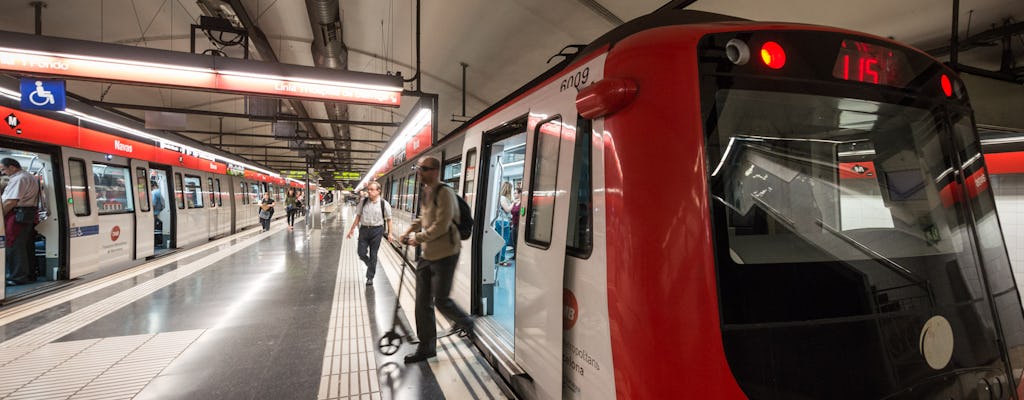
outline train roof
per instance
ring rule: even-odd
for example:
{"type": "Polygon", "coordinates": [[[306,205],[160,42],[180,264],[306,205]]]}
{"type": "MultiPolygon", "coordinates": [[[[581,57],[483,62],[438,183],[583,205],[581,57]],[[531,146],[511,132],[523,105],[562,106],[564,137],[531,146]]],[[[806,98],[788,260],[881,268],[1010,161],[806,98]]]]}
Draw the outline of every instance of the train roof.
{"type": "Polygon", "coordinates": [[[648,14],[637,18],[619,26],[594,40],[585,46],[576,46],[570,45],[565,47],[583,47],[579,52],[569,54],[556,64],[541,74],[485,109],[441,138],[438,144],[445,142],[459,132],[467,129],[489,114],[578,61],[595,52],[613,47],[615,43],[638,32],[662,26],[751,21],[746,19],[702,11],[671,9],[667,6],[648,14]]]}

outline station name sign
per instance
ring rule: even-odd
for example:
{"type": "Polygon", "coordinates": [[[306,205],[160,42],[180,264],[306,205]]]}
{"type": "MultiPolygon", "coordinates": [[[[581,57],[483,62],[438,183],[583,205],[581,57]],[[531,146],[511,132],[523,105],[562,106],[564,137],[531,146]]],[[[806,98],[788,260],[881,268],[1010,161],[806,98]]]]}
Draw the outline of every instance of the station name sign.
{"type": "Polygon", "coordinates": [[[223,92],[239,94],[358,103],[399,107],[401,98],[402,86],[401,77],[347,71],[325,70],[312,67],[223,58],[162,50],[48,37],[43,37],[0,31],[0,70],[42,76],[112,82],[150,86],[223,92]]]}

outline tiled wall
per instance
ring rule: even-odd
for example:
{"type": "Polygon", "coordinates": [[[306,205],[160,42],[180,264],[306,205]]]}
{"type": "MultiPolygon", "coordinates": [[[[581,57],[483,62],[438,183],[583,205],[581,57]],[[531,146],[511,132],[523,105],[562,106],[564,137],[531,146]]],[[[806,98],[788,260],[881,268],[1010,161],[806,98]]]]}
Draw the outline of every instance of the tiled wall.
{"type": "Polygon", "coordinates": [[[1014,175],[994,175],[990,177],[996,201],[996,205],[1008,252],[1018,286],[1024,283],[1024,174],[1014,175]]]}

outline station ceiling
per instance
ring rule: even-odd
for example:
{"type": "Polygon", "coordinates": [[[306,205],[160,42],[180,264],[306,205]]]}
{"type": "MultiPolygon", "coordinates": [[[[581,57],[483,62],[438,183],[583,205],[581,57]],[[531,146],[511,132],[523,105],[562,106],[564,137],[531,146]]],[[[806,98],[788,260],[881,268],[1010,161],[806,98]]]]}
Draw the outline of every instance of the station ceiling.
{"type": "MultiPolygon", "coordinates": [[[[192,24],[200,24],[200,15],[236,16],[243,28],[254,34],[249,47],[251,59],[383,74],[401,73],[406,79],[416,76],[416,0],[43,0],[39,27],[43,35],[185,52],[190,52],[192,24]],[[339,35],[346,49],[344,57],[325,57],[321,40],[339,35]]],[[[420,19],[421,88],[411,81],[404,88],[439,94],[439,134],[444,134],[549,68],[546,61],[568,44],[585,44],[618,25],[665,5],[664,0],[422,0],[420,19]],[[465,105],[463,101],[463,62],[466,66],[465,105]]],[[[144,120],[145,108],[205,112],[187,115],[187,128],[177,132],[276,170],[302,169],[308,156],[274,138],[270,122],[237,117],[248,112],[243,96],[70,80],[67,89],[85,100],[144,120]]],[[[755,20],[797,22],[841,27],[893,38],[928,51],[948,46],[952,23],[953,0],[867,0],[855,1],[817,0],[758,1],[740,0],[699,0],[688,8],[755,20]]],[[[319,149],[312,160],[322,172],[347,171],[365,172],[395,132],[394,126],[311,122],[297,125],[301,133],[312,138],[303,145],[319,149]]],[[[959,21],[961,41],[993,29],[1010,30],[1011,71],[1018,80],[1024,76],[1024,0],[960,0],[959,21]]],[[[418,98],[406,95],[400,108],[360,105],[337,106],[313,101],[281,102],[280,112],[314,119],[397,124],[403,121],[418,98]]],[[[1,0],[0,5],[0,30],[34,34],[36,27],[36,8],[30,0],[1,0]]],[[[992,71],[1001,69],[1003,47],[998,35],[960,53],[960,63],[992,71]]],[[[198,34],[195,52],[220,51],[228,57],[243,57],[242,46],[224,46],[236,37],[232,34],[198,34]]]]}

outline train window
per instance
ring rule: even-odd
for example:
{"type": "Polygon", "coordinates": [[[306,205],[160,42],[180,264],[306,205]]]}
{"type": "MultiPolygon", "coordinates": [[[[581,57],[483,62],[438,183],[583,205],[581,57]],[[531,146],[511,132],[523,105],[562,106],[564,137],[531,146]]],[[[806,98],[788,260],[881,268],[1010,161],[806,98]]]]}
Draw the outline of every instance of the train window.
{"type": "Polygon", "coordinates": [[[124,167],[93,163],[92,170],[93,168],[94,181],[97,197],[96,202],[100,215],[123,213],[134,211],[134,203],[129,184],[131,180],[129,168],[124,167]]]}
{"type": "Polygon", "coordinates": [[[185,204],[183,192],[183,182],[181,173],[174,173],[175,177],[174,181],[175,187],[175,196],[178,209],[185,209],[185,204]]]}
{"type": "Polygon", "coordinates": [[[219,178],[214,180],[215,184],[214,186],[214,190],[217,195],[216,198],[216,206],[222,206],[223,195],[221,188],[221,182],[219,178]]]}
{"type": "Polygon", "coordinates": [[[405,209],[410,211],[414,211],[414,203],[416,191],[416,178],[415,174],[414,174],[407,177],[407,183],[405,199],[405,209]]]}
{"type": "Polygon", "coordinates": [[[208,187],[209,199],[210,207],[217,207],[216,201],[217,191],[214,190],[214,183],[212,177],[208,177],[208,187]]]}
{"type": "Polygon", "coordinates": [[[91,212],[88,199],[88,186],[87,182],[85,161],[80,159],[68,159],[69,180],[71,197],[69,201],[76,216],[88,216],[91,212]]]}
{"type": "Polygon", "coordinates": [[[136,191],[137,195],[136,197],[141,211],[146,212],[150,210],[150,200],[148,195],[148,182],[146,169],[142,168],[136,168],[136,191]]]}
{"type": "Polygon", "coordinates": [[[567,236],[567,253],[580,258],[588,258],[591,252],[593,243],[592,182],[591,158],[592,138],[592,121],[580,117],[577,124],[578,128],[575,140],[573,164],[573,180],[569,198],[570,202],[567,236]]]}
{"type": "Polygon", "coordinates": [[[250,184],[251,192],[249,193],[250,197],[250,204],[259,204],[259,202],[262,197],[260,186],[257,182],[250,184]]]}
{"type": "Polygon", "coordinates": [[[239,193],[241,197],[242,204],[249,204],[249,200],[247,191],[247,187],[245,183],[241,181],[240,186],[240,191],[239,193]]]}
{"type": "Polygon", "coordinates": [[[391,183],[391,194],[389,200],[390,204],[396,204],[398,203],[394,200],[397,198],[398,194],[399,182],[396,180],[392,180],[391,183]]]}
{"type": "Polygon", "coordinates": [[[446,161],[443,171],[442,181],[453,188],[458,194],[459,186],[459,179],[461,175],[461,159],[457,158],[446,161]]]}
{"type": "Polygon", "coordinates": [[[530,197],[527,206],[526,239],[528,243],[544,246],[550,245],[553,224],[555,205],[556,182],[562,124],[560,116],[555,116],[538,124],[535,129],[534,136],[534,146],[529,193],[530,197]]]}
{"type": "Polygon", "coordinates": [[[463,197],[467,202],[469,204],[473,204],[474,199],[477,161],[477,148],[473,148],[466,152],[465,161],[465,169],[464,176],[465,184],[462,193],[463,197]]]}
{"type": "Polygon", "coordinates": [[[187,203],[189,208],[204,208],[201,183],[201,178],[197,176],[185,175],[184,183],[186,203],[187,203]]]}

